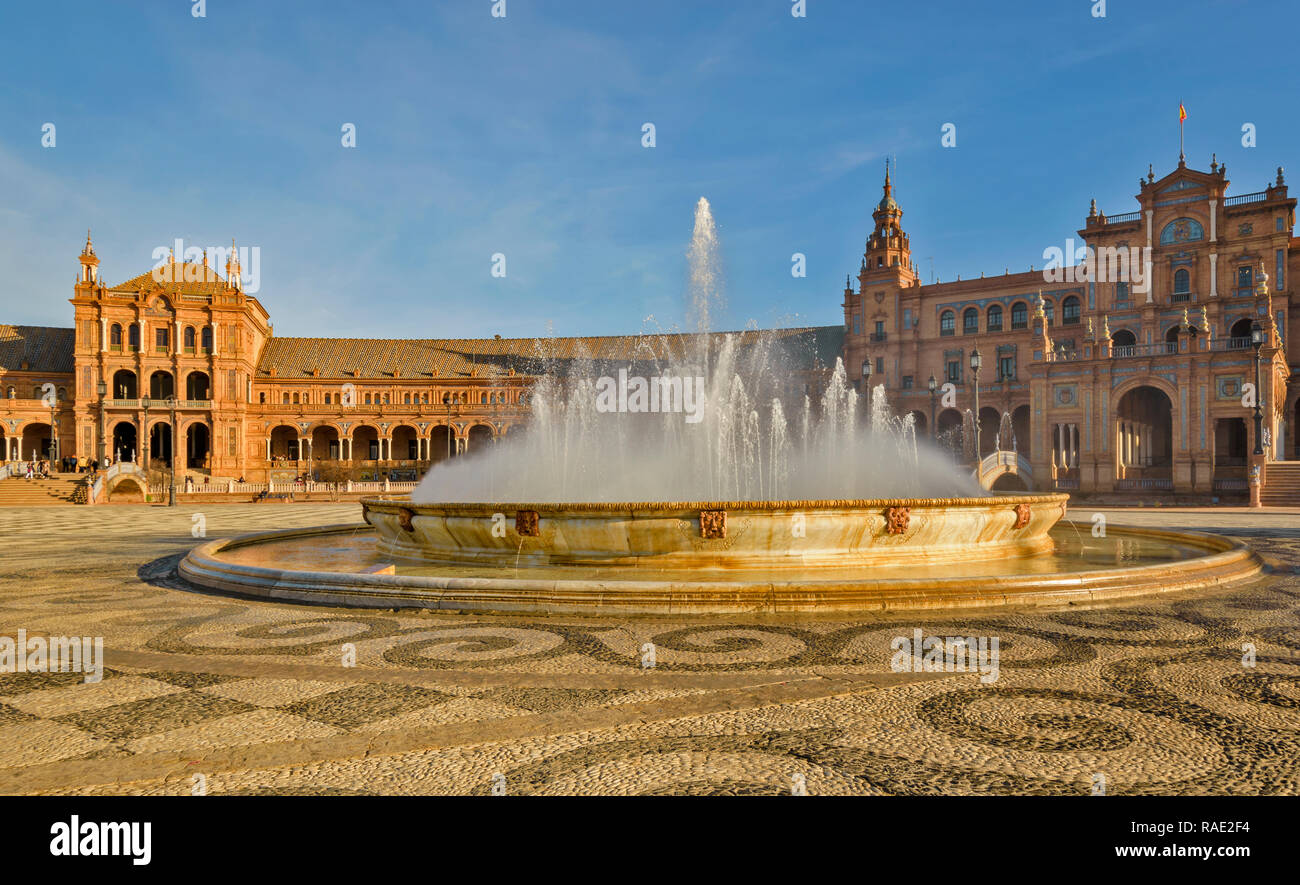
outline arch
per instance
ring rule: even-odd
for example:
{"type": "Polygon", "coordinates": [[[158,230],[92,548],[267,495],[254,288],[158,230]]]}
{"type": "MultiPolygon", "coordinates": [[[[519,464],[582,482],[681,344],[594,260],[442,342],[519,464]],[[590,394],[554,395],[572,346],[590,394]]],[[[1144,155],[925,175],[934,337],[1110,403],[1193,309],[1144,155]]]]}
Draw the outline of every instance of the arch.
{"type": "Polygon", "coordinates": [[[466,446],[468,452],[486,451],[496,439],[495,428],[485,424],[476,424],[469,428],[466,439],[466,446]]]}
{"type": "Polygon", "coordinates": [[[407,460],[419,460],[419,434],[417,429],[407,424],[399,424],[392,428],[390,436],[391,440],[390,459],[402,461],[407,460]]]}
{"type": "Polygon", "coordinates": [[[196,370],[188,373],[186,377],[186,394],[185,399],[195,401],[207,401],[211,399],[211,383],[207,372],[196,370]]]}
{"type": "Polygon", "coordinates": [[[940,316],[940,332],[941,336],[950,336],[955,334],[955,313],[951,310],[944,310],[940,316]]]}
{"type": "Polygon", "coordinates": [[[1029,487],[1022,476],[1016,472],[1006,470],[998,475],[992,482],[989,487],[991,491],[1000,492],[1019,492],[1030,491],[1029,487]]]}
{"type": "Polygon", "coordinates": [[[170,467],[173,463],[173,439],[172,428],[169,420],[165,418],[151,422],[148,435],[149,443],[148,453],[149,465],[160,464],[170,467]]]}
{"type": "Polygon", "coordinates": [[[119,421],[114,426],[111,434],[112,448],[108,456],[115,462],[134,462],[139,455],[138,431],[134,421],[119,421]]]}
{"type": "Polygon", "coordinates": [[[169,371],[158,370],[151,373],[149,381],[149,395],[152,399],[161,400],[175,395],[175,376],[169,371]]]}
{"type": "Polygon", "coordinates": [[[1032,457],[1031,443],[1032,439],[1030,417],[1030,408],[1027,404],[1016,407],[1012,413],[1012,429],[1014,436],[1015,448],[1018,453],[1026,457],[1032,457]]]}
{"type": "Polygon", "coordinates": [[[969,307],[964,310],[962,315],[963,325],[963,335],[979,333],[979,310],[974,307],[969,307]]]}
{"type": "Polygon", "coordinates": [[[1137,345],[1137,337],[1131,330],[1125,329],[1120,329],[1113,332],[1111,336],[1111,340],[1114,347],[1132,347],[1137,345]]]}
{"type": "Polygon", "coordinates": [[[137,375],[133,370],[122,369],[114,372],[110,394],[111,398],[122,400],[138,399],[137,375]]]}
{"type": "Polygon", "coordinates": [[[145,478],[138,474],[125,474],[112,477],[106,484],[105,491],[108,500],[123,502],[143,503],[148,495],[148,487],[145,478]]]}
{"type": "Polygon", "coordinates": [[[1065,298],[1062,302],[1062,308],[1061,321],[1062,325],[1076,325],[1080,323],[1081,319],[1081,301],[1077,296],[1071,295],[1065,298]]]}
{"type": "Polygon", "coordinates": [[[1204,239],[1204,233],[1203,226],[1195,219],[1188,217],[1181,217],[1171,221],[1162,228],[1159,241],[1160,245],[1172,245],[1177,243],[1198,241],[1204,239]]]}
{"type": "Polygon", "coordinates": [[[941,445],[950,450],[956,455],[960,455],[964,446],[964,421],[962,413],[954,408],[946,408],[937,415],[935,426],[935,438],[941,445]]]}
{"type": "Polygon", "coordinates": [[[271,460],[285,460],[296,461],[299,457],[299,432],[297,428],[289,425],[280,424],[274,427],[270,434],[270,450],[271,460]]]}
{"type": "Polygon", "coordinates": [[[907,413],[912,417],[914,431],[917,438],[921,438],[928,435],[928,417],[923,411],[916,409],[907,413]]]}
{"type": "Polygon", "coordinates": [[[350,440],[351,460],[356,461],[376,461],[380,458],[379,445],[379,432],[376,427],[366,424],[360,424],[353,429],[350,440]]]}
{"type": "Polygon", "coordinates": [[[1239,340],[1246,339],[1250,339],[1252,333],[1253,321],[1251,317],[1242,317],[1234,322],[1230,327],[1229,338],[1239,340]]]}
{"type": "Polygon", "coordinates": [[[435,463],[455,456],[456,452],[455,434],[452,428],[444,423],[433,427],[430,434],[430,460],[435,463]]]}
{"type": "Polygon", "coordinates": [[[185,464],[187,468],[202,469],[210,468],[211,446],[211,431],[206,422],[202,420],[198,420],[189,424],[185,431],[185,464]]]}
{"type": "Polygon", "coordinates": [[[1000,332],[1003,328],[1003,307],[999,304],[993,304],[988,308],[986,326],[988,332],[1000,332]]]}
{"type": "Polygon", "coordinates": [[[319,424],[311,430],[311,458],[315,461],[329,460],[333,461],[341,459],[340,433],[337,428],[330,424],[319,424]]]}
{"type": "Polygon", "coordinates": [[[1117,390],[1114,425],[1118,469],[1122,478],[1141,475],[1149,470],[1153,476],[1167,475],[1173,463],[1173,394],[1154,379],[1137,379],[1125,389],[1117,390]]]}
{"type": "Polygon", "coordinates": [[[1026,301],[1016,301],[1011,308],[1011,330],[1022,330],[1028,328],[1028,306],[1026,301]]]}
{"type": "Polygon", "coordinates": [[[998,437],[1001,425],[1002,414],[995,407],[985,406],[980,409],[979,418],[979,433],[980,449],[979,456],[982,457],[996,451],[998,447],[998,437]]]}
{"type": "Polygon", "coordinates": [[[1245,419],[1241,417],[1216,418],[1214,430],[1214,467],[1245,467],[1248,459],[1248,433],[1245,419]]]}
{"type": "Polygon", "coordinates": [[[1164,338],[1167,343],[1177,343],[1181,329],[1181,324],[1176,323],[1168,328],[1165,333],[1164,338]]]}
{"type": "Polygon", "coordinates": [[[23,426],[20,441],[20,460],[33,459],[45,459],[50,457],[53,444],[51,425],[47,422],[31,422],[23,426]]]}

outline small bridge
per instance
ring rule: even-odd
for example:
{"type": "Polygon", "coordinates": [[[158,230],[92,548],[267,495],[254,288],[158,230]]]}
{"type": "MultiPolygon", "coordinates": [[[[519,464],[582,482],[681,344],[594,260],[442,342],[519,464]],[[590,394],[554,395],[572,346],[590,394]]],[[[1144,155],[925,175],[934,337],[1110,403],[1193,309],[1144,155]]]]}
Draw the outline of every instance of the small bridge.
{"type": "Polygon", "coordinates": [[[88,503],[98,503],[102,500],[109,500],[115,495],[121,498],[144,501],[150,492],[145,471],[132,462],[120,462],[112,465],[97,478],[91,487],[88,503]]]}
{"type": "Polygon", "coordinates": [[[1034,489],[1033,469],[1029,461],[1016,451],[1003,451],[999,450],[987,455],[979,464],[978,471],[972,474],[982,488],[989,490],[1000,477],[1009,474],[1018,476],[1028,490],[1034,489]]]}

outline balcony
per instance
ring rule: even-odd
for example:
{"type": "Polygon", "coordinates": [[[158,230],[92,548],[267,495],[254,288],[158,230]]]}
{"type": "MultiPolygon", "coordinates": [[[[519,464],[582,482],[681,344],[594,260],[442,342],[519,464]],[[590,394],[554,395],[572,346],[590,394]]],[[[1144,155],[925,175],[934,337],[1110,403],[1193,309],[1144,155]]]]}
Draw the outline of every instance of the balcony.
{"type": "Polygon", "coordinates": [[[1264,202],[1268,200],[1267,191],[1262,192],[1258,192],[1226,198],[1224,201],[1224,208],[1258,202],[1264,202]]]}
{"type": "Polygon", "coordinates": [[[1235,337],[1231,338],[1220,338],[1212,341],[1210,351],[1232,351],[1249,350],[1253,348],[1253,340],[1249,337],[1235,337]]]}
{"type": "Polygon", "coordinates": [[[1178,342],[1161,342],[1156,344],[1144,345],[1117,345],[1113,347],[1112,354],[1114,358],[1132,358],[1178,354],[1178,342]]]}
{"type": "Polygon", "coordinates": [[[873,343],[881,343],[886,341],[888,336],[884,331],[879,333],[873,333],[869,336],[869,340],[873,343]]]}

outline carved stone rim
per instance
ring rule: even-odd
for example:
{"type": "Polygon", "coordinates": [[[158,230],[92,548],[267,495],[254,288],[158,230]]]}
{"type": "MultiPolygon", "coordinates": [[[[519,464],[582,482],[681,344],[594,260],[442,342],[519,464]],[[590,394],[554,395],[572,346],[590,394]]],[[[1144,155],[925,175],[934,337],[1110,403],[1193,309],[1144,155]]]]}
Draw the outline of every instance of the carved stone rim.
{"type": "Polygon", "coordinates": [[[623,511],[698,511],[708,510],[749,511],[768,511],[858,509],[879,509],[893,506],[913,508],[989,507],[1022,504],[1066,504],[1070,499],[1069,493],[1041,493],[1039,494],[952,498],[836,499],[801,499],[756,501],[630,502],[459,502],[413,503],[408,496],[370,497],[361,499],[363,507],[383,508],[386,513],[397,507],[412,507],[416,512],[448,510],[475,510],[489,514],[531,510],[541,513],[560,513],[574,511],[618,512],[623,511]]]}

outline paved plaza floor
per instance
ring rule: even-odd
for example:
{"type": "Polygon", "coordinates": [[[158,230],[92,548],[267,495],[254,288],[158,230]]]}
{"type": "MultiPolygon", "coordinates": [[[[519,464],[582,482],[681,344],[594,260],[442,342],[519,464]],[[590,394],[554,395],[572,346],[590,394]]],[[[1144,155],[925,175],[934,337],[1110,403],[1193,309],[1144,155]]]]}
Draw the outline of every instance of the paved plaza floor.
{"type": "MultiPolygon", "coordinates": [[[[1107,794],[1300,794],[1300,512],[1155,509],[1104,511],[1111,523],[1207,530],[1243,538],[1271,562],[1271,574],[1246,585],[1093,608],[1035,609],[896,616],[657,618],[490,615],[310,607],[234,598],[192,588],[175,577],[176,562],[196,541],[191,507],[0,508],[0,635],[104,637],[106,669],[102,681],[87,684],[80,674],[0,673],[0,793],[78,794],[293,794],[762,794],[804,789],[811,795],[1087,794],[1103,783],[1107,794]],[[926,635],[998,637],[1001,657],[998,679],[985,684],[978,673],[894,673],[889,642],[918,628],[926,635]],[[655,666],[643,667],[644,644],[654,643],[655,666]],[[344,666],[347,647],[355,648],[355,666],[344,666]]],[[[359,521],[358,505],[211,505],[201,515],[208,539],[275,528],[359,521]]],[[[1085,531],[1093,512],[1071,512],[1085,531]]]]}

